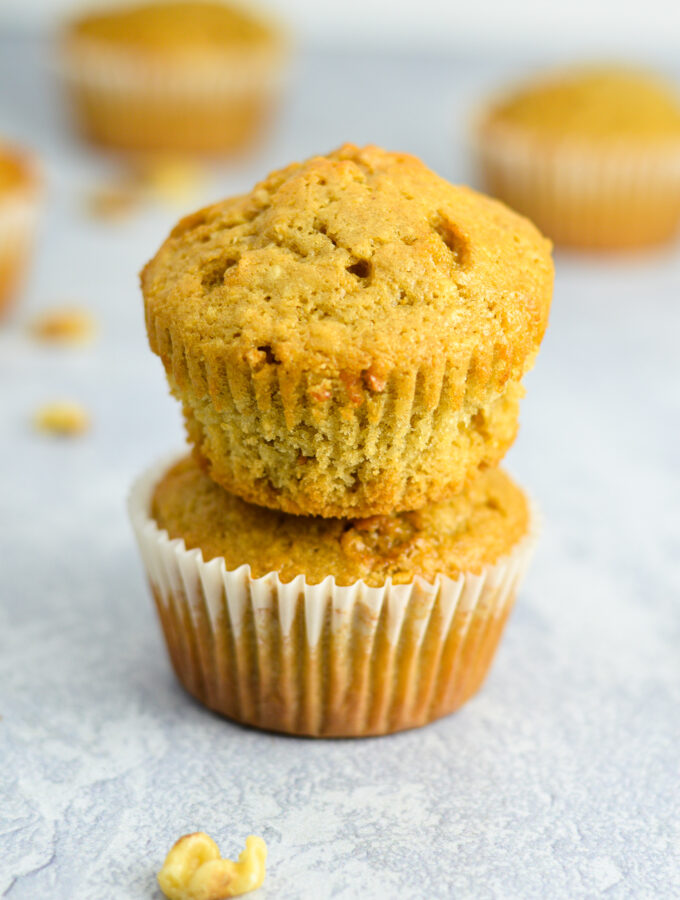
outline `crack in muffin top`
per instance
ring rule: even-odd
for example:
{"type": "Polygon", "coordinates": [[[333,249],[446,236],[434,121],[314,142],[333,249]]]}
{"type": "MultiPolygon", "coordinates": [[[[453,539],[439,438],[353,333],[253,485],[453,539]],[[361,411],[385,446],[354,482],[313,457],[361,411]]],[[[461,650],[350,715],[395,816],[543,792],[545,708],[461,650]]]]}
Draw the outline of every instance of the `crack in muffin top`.
{"type": "Polygon", "coordinates": [[[471,365],[482,382],[521,376],[532,361],[547,324],[553,277],[549,243],[529,221],[500,204],[466,187],[451,185],[411,155],[348,145],[272,173],[248,194],[222,201],[183,219],[141,274],[150,331],[165,328],[190,354],[242,364],[310,368],[327,374],[368,371],[377,379],[395,367],[405,370],[437,357],[467,372],[471,365]]]}

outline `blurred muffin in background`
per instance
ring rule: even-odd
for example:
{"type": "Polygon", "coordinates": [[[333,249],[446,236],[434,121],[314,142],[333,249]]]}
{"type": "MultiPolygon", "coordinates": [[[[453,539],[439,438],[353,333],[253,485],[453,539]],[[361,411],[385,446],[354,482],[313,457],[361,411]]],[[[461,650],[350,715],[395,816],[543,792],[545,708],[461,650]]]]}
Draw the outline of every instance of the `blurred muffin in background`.
{"type": "Polygon", "coordinates": [[[5,315],[20,286],[33,246],[40,195],[40,178],[36,164],[28,152],[0,143],[0,318],[5,315]]]}
{"type": "Polygon", "coordinates": [[[285,57],[285,39],[277,27],[249,11],[214,0],[171,0],[83,14],[68,25],[62,38],[61,55],[63,72],[81,131],[94,143],[123,151],[161,153],[229,154],[242,150],[257,138],[275,105],[285,57]]]}
{"type": "Polygon", "coordinates": [[[617,67],[590,67],[555,73],[492,104],[481,117],[476,130],[476,144],[486,189],[531,219],[557,243],[586,248],[627,248],[661,243],[671,238],[680,224],[680,99],[672,87],[653,75],[617,67]]]}

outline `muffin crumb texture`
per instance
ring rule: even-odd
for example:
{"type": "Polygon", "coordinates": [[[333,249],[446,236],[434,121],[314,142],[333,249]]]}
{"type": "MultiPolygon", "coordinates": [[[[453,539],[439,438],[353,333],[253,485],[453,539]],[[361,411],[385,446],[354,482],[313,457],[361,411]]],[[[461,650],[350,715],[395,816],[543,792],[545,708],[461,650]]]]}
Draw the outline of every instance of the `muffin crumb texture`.
{"type": "Polygon", "coordinates": [[[220,202],[182,220],[141,275],[151,347],[162,358],[172,390],[183,405],[189,437],[212,478],[247,501],[297,514],[332,516],[367,516],[414,508],[457,492],[480,465],[497,465],[516,435],[522,374],[531,367],[546,326],[552,287],[550,245],[530,223],[493,200],[440,179],[413,156],[347,145],[332,153],[274,172],[247,195],[220,202]]]}
{"type": "Polygon", "coordinates": [[[171,849],[158,876],[159,886],[168,900],[226,900],[255,890],[261,886],[265,878],[267,849],[262,837],[249,836],[237,862],[222,858],[219,849],[213,839],[203,831],[182,836],[171,849]]]}
{"type": "Polygon", "coordinates": [[[248,504],[219,487],[204,473],[191,456],[175,464],[158,483],[153,498],[151,512],[159,527],[167,531],[170,539],[183,538],[187,549],[200,548],[205,561],[223,556],[228,571],[249,564],[252,577],[259,578],[274,570],[285,583],[302,574],[310,584],[320,583],[330,574],[338,585],[350,585],[361,579],[372,587],[381,587],[389,577],[396,584],[408,584],[417,576],[433,583],[441,573],[455,579],[460,572],[479,572],[483,566],[497,562],[526,535],[529,525],[529,509],[523,493],[501,469],[487,469],[470,481],[459,495],[416,511],[348,520],[298,517],[248,504]]]}

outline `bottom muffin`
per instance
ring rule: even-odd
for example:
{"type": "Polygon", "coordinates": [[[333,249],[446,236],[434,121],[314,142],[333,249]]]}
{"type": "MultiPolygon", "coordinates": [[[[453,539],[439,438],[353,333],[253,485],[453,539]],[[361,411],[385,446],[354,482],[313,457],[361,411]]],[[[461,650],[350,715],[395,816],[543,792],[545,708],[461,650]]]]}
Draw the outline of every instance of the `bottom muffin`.
{"type": "Polygon", "coordinates": [[[499,469],[484,470],[455,498],[414,511],[356,520],[298,517],[249,505],[214,484],[190,456],[169,467],[154,468],[135,482],[130,499],[130,511],[175,672],[185,687],[206,706],[245,724],[288,733],[321,736],[377,735],[422,725],[458,709],[482,685],[534,545],[532,511],[522,491],[499,469]]]}

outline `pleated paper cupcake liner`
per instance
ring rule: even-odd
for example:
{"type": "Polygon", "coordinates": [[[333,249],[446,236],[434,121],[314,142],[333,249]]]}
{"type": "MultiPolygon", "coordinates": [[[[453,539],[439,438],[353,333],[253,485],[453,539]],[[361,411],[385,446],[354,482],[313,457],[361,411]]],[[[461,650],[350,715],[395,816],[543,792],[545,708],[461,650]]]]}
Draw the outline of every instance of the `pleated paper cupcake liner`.
{"type": "Polygon", "coordinates": [[[370,587],[361,580],[350,586],[338,586],[331,575],[318,584],[309,584],[302,575],[285,584],[275,571],[254,579],[247,564],[229,572],[222,557],[205,562],[199,549],[187,550],[182,538],[171,540],[149,515],[153,489],[172,461],[151,468],[134,483],[129,500],[129,510],[175,673],[185,688],[206,706],[241,723],[269,730],[312,736],[352,736],[377,735],[417,727],[454,711],[477,691],[484,679],[536,542],[537,516],[533,509],[530,530],[508,555],[474,573],[464,573],[455,579],[439,575],[432,584],[416,577],[411,584],[370,587]]]}
{"type": "Polygon", "coordinates": [[[519,403],[524,391],[517,371],[499,389],[475,387],[475,395],[466,394],[468,380],[439,357],[408,370],[394,369],[379,382],[358,378],[348,389],[341,379],[329,379],[327,385],[315,383],[318,373],[303,365],[250,365],[242,358],[227,359],[211,350],[186,344],[180,331],[147,305],[146,322],[151,349],[162,358],[172,392],[183,404],[188,435],[213,480],[248,502],[296,515],[319,515],[325,517],[363,517],[419,508],[457,493],[480,465],[497,466],[518,433],[519,403]]]}
{"type": "Polygon", "coordinates": [[[18,189],[0,200],[0,318],[6,314],[19,288],[27,268],[34,242],[37,224],[39,201],[37,189],[18,189]]]}
{"type": "Polygon", "coordinates": [[[95,143],[118,150],[145,153],[180,153],[219,154],[239,151],[256,138],[268,119],[283,86],[283,55],[274,52],[258,55],[231,56],[221,65],[176,66],[162,61],[146,60],[124,53],[101,52],[99,48],[66,46],[58,63],[59,72],[70,96],[76,119],[82,132],[95,143]]]}
{"type": "Polygon", "coordinates": [[[478,130],[477,149],[486,189],[515,209],[528,217],[556,243],[575,247],[611,249],[661,244],[671,239],[680,226],[680,142],[658,148],[614,146],[599,149],[572,142],[544,142],[518,134],[510,127],[489,125],[478,130]]]}

